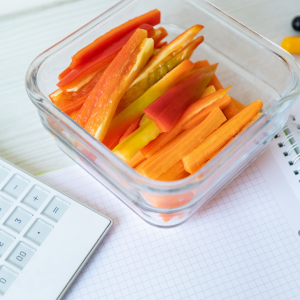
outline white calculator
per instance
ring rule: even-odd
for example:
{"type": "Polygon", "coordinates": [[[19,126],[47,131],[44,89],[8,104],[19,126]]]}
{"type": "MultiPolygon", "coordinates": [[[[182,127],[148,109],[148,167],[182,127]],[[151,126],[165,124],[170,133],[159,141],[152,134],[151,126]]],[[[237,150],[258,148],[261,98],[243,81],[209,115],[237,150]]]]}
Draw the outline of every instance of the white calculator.
{"type": "Polygon", "coordinates": [[[72,283],[112,225],[112,220],[107,217],[47,185],[33,176],[0,158],[0,300],[48,300],[61,299],[68,288],[72,283]]]}

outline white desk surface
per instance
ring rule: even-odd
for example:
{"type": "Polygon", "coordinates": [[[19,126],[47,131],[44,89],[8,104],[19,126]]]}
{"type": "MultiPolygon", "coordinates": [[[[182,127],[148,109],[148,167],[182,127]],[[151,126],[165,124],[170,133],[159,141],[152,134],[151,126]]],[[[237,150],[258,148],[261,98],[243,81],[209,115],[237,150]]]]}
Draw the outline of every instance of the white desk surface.
{"type": "MultiPolygon", "coordinates": [[[[5,9],[0,14],[0,101],[0,156],[8,160],[29,172],[35,174],[39,174],[74,164],[71,160],[59,150],[50,134],[42,127],[36,110],[26,94],[24,86],[24,77],[29,64],[35,57],[45,49],[45,40],[42,49],[39,45],[39,40],[45,37],[43,17],[41,16],[60,4],[61,9],[74,9],[83,7],[83,1],[67,1],[45,0],[44,6],[35,0],[26,1],[29,6],[18,6],[18,0],[8,1],[0,0],[5,9]],[[22,21],[23,16],[31,14],[41,14],[40,23],[28,24],[22,21]],[[27,43],[36,43],[35,53],[27,53],[25,61],[20,60],[27,43]],[[28,28],[27,35],[18,40],[14,38],[19,27],[28,28]],[[5,7],[5,2],[11,4],[5,7]],[[16,10],[11,3],[15,3],[16,10]]],[[[279,45],[284,37],[298,34],[291,28],[291,21],[300,11],[300,0],[226,0],[210,0],[214,4],[246,25],[279,45]]],[[[83,10],[76,14],[76,20],[72,19],[68,27],[57,28],[56,32],[47,35],[47,48],[91,19],[91,15],[85,15],[83,10]]],[[[99,14],[117,1],[98,0],[92,18],[99,14]]],[[[55,17],[52,26],[59,26],[59,17],[55,17]]]]}

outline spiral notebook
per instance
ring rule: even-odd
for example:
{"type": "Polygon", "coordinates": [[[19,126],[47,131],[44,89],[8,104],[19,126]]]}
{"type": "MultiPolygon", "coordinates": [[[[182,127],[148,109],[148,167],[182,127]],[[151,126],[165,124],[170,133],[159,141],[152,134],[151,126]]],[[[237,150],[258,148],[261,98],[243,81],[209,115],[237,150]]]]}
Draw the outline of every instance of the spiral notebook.
{"type": "Polygon", "coordinates": [[[66,295],[64,300],[125,299],[203,299],[207,300],[218,299],[251,299],[255,300],[266,299],[278,300],[285,299],[300,299],[300,218],[299,131],[300,117],[289,119],[289,126],[279,133],[272,143],[271,147],[235,179],[210,202],[183,225],[172,229],[160,229],[150,226],[137,216],[112,194],[78,166],[73,166],[42,175],[42,179],[114,219],[114,226],[66,295]]]}

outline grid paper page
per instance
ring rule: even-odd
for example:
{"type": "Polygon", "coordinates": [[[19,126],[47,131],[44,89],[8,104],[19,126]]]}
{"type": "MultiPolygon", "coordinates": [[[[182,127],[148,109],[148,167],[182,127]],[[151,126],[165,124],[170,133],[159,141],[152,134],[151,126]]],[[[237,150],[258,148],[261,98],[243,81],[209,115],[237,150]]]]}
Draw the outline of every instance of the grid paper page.
{"type": "Polygon", "coordinates": [[[300,246],[255,162],[200,211],[184,224],[174,229],[158,229],[145,223],[119,200],[77,165],[43,175],[42,179],[105,214],[114,220],[114,225],[64,298],[64,300],[124,299],[203,299],[208,300],[233,299],[273,299],[300,299],[300,246]]]}

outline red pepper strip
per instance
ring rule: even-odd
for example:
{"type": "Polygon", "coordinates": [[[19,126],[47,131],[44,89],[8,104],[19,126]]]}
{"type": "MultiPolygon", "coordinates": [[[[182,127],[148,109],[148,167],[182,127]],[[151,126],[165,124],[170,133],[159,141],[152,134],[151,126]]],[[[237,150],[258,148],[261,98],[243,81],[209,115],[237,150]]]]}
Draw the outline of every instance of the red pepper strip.
{"type": "Polygon", "coordinates": [[[55,95],[58,90],[51,94],[49,96],[52,101],[55,105],[59,105],[62,101],[72,101],[84,96],[88,94],[93,88],[101,77],[104,71],[104,70],[95,75],[95,77],[89,82],[77,91],[75,92],[70,92],[62,91],[57,95],[55,97],[55,95]]]}
{"type": "Polygon", "coordinates": [[[161,31],[161,32],[159,36],[155,39],[154,40],[154,47],[156,48],[158,47],[156,47],[157,45],[158,44],[163,40],[161,39],[165,38],[168,34],[168,33],[166,29],[162,27],[160,27],[157,29],[161,31]]]}
{"type": "Polygon", "coordinates": [[[87,95],[82,97],[81,97],[73,101],[66,100],[62,101],[59,105],[56,106],[59,108],[65,113],[69,115],[75,111],[80,109],[86,100],[87,99],[87,95]]]}
{"type": "Polygon", "coordinates": [[[132,133],[139,127],[140,121],[142,117],[142,114],[139,118],[130,125],[121,137],[119,141],[120,144],[126,137],[127,137],[132,133]]]}
{"type": "Polygon", "coordinates": [[[158,127],[162,132],[169,132],[184,112],[193,102],[197,100],[199,96],[206,86],[211,79],[216,69],[217,65],[213,65],[211,66],[193,71],[187,76],[172,87],[165,93],[159,97],[147,107],[143,110],[149,119],[154,121],[158,127]]]}
{"type": "Polygon", "coordinates": [[[69,67],[67,67],[63,72],[59,74],[58,79],[61,80],[63,79],[61,78],[63,78],[70,72],[71,72],[72,69],[69,67]]]}
{"type": "MultiPolygon", "coordinates": [[[[77,84],[87,76],[105,67],[112,62],[112,61],[134,33],[137,28],[128,33],[119,40],[113,44],[109,46],[104,50],[92,59],[84,64],[78,66],[69,72],[57,85],[59,87],[64,90],[70,89],[77,85],[77,84]]],[[[151,30],[154,32],[153,26],[148,24],[143,24],[137,27],[141,29],[147,30],[147,35],[149,35],[149,31],[151,34],[151,30]]]]}
{"type": "Polygon", "coordinates": [[[111,30],[98,38],[90,44],[80,50],[72,57],[72,61],[69,67],[73,69],[78,65],[86,62],[96,55],[101,51],[102,51],[110,45],[116,42],[129,32],[135,29],[142,24],[149,24],[154,26],[160,23],[160,18],[161,12],[157,9],[148,12],[142,15],[130,20],[123,24],[111,30]]]}

